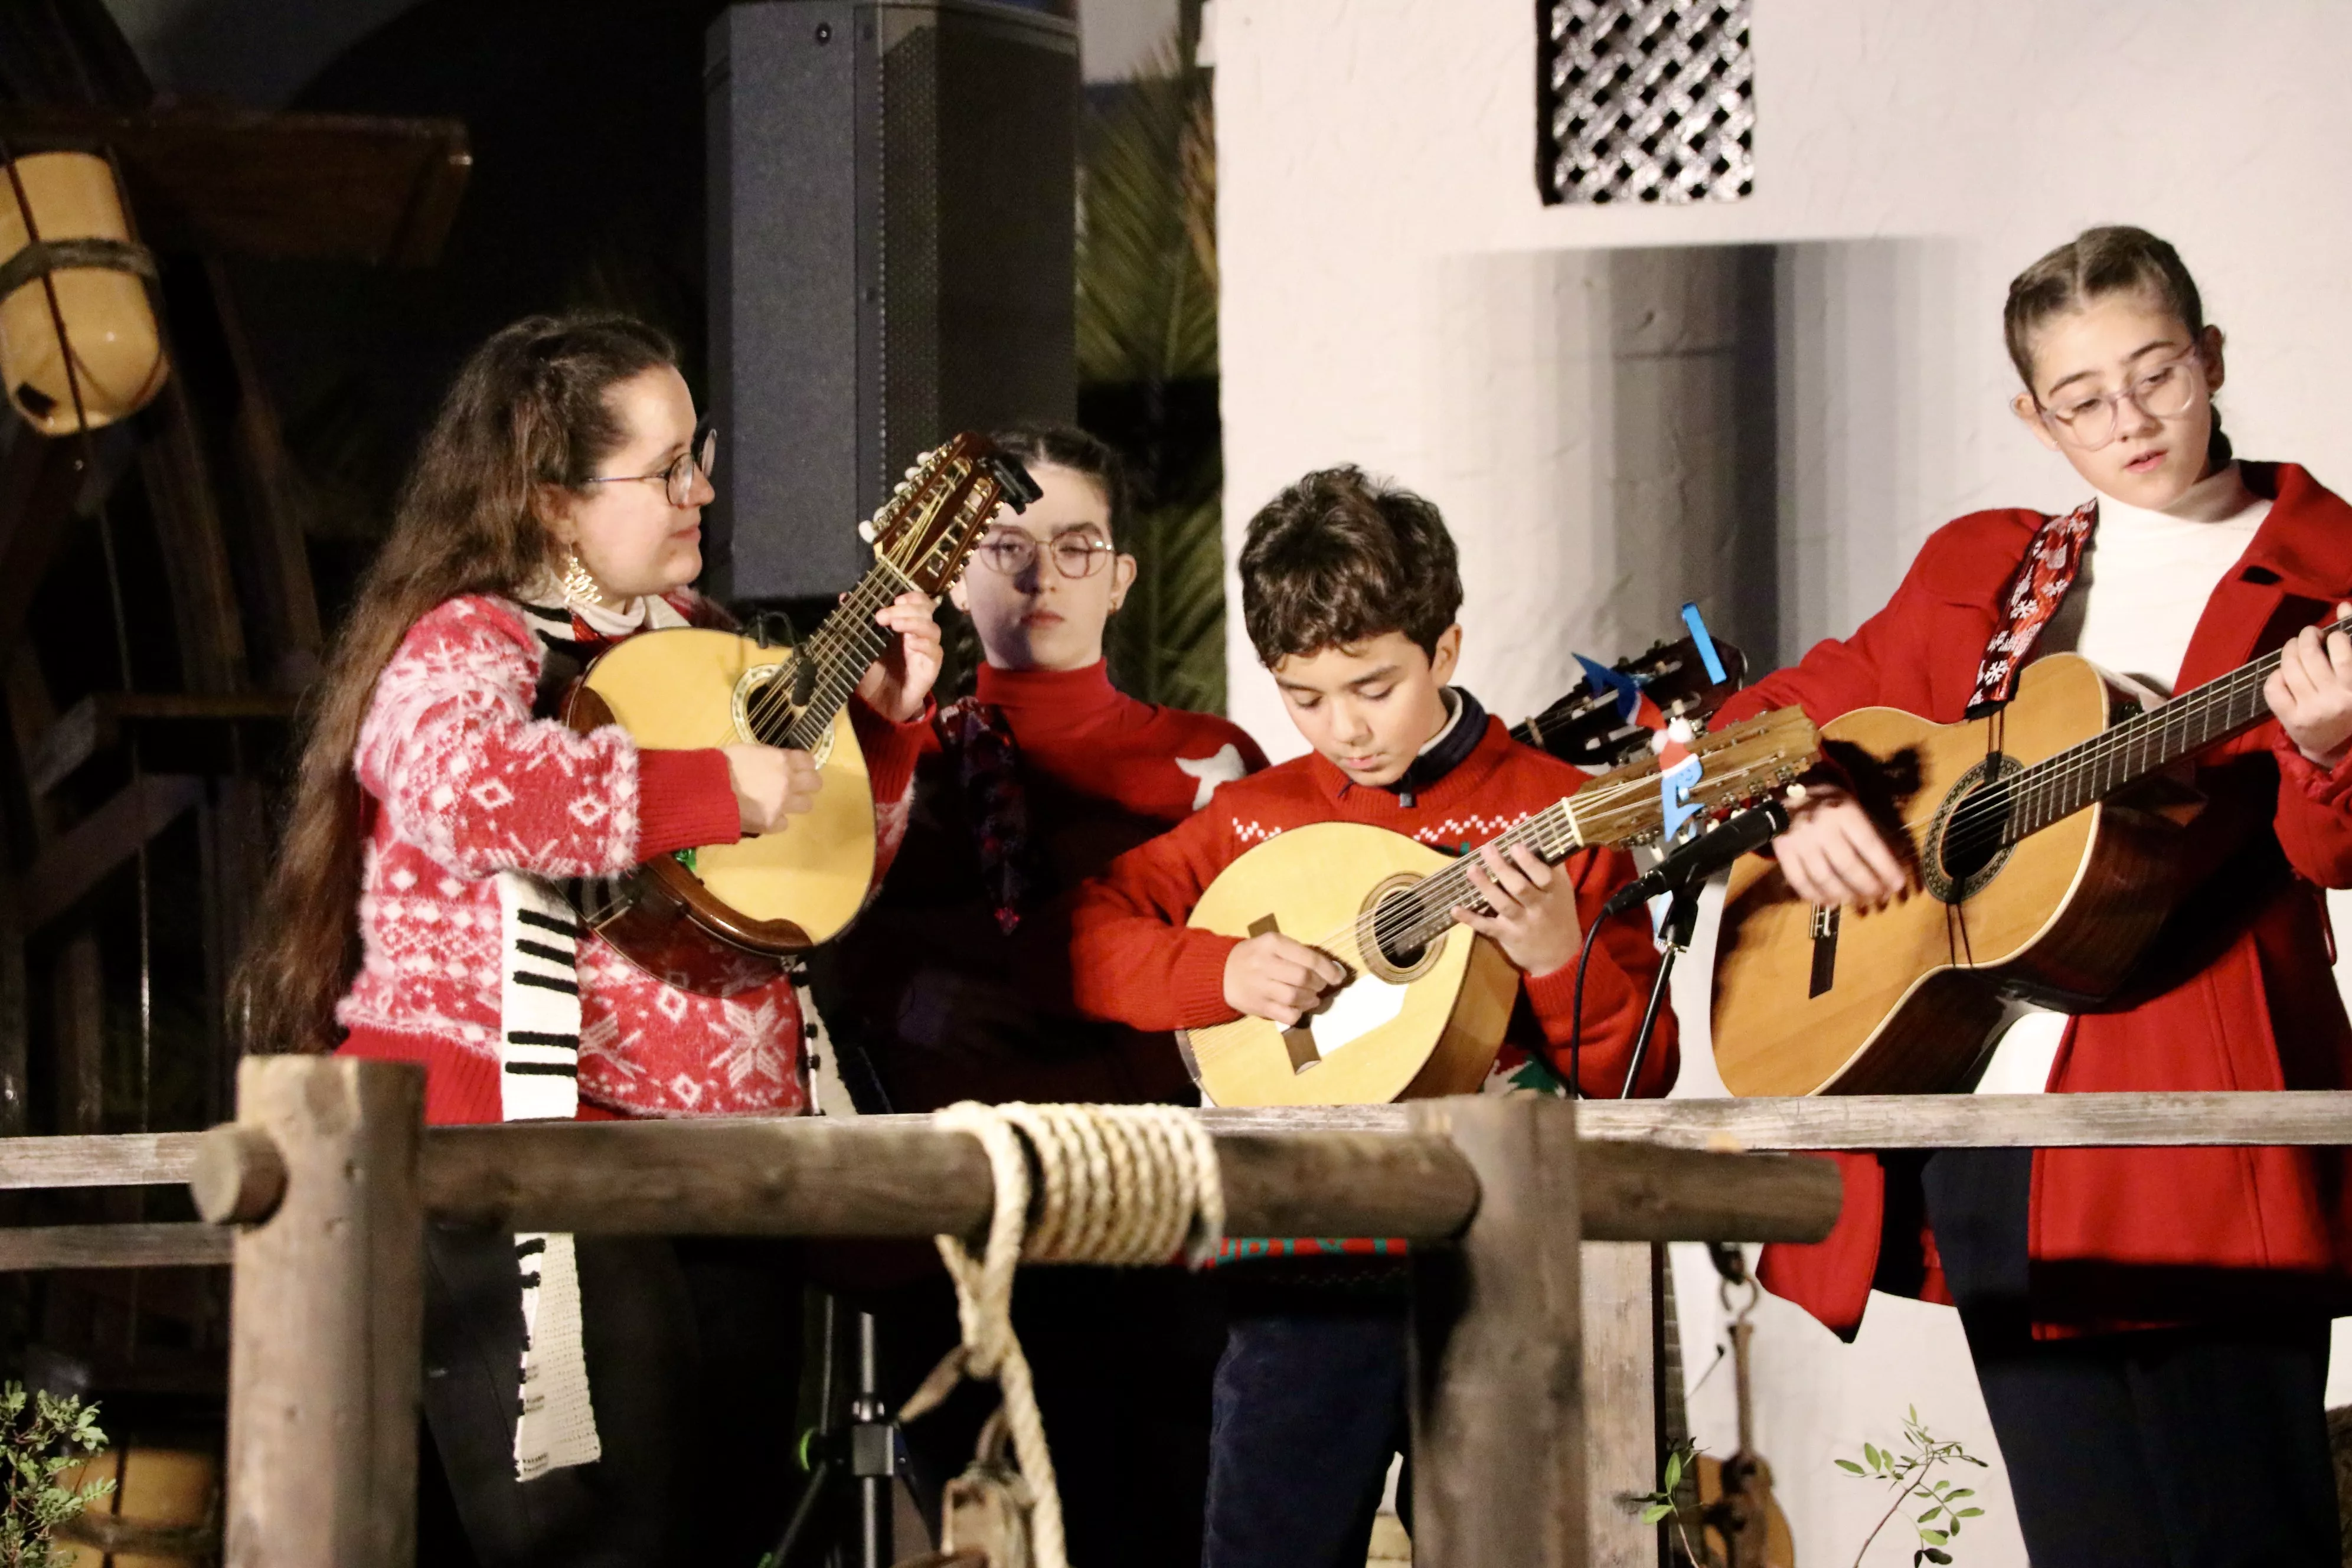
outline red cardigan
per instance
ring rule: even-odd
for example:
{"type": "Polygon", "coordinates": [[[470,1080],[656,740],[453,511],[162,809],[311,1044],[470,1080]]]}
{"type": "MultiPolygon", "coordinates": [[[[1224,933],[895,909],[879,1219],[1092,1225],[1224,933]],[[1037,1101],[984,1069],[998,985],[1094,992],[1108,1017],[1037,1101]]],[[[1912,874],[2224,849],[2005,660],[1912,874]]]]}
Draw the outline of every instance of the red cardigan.
{"type": "MultiPolygon", "coordinates": [[[[1486,733],[1465,759],[1406,806],[1389,790],[1354,785],[1337,766],[1314,752],[1220,787],[1203,807],[1165,835],[1123,855],[1077,893],[1071,910],[1073,996],[1080,1011],[1150,1031],[1203,1026],[1236,1017],[1223,995],[1223,963],[1239,939],[1188,929],[1183,923],[1212,879],[1244,850],[1288,828],[1343,820],[1382,827],[1457,853],[1496,837],[1519,819],[1572,793],[1590,780],[1582,772],[1511,740],[1502,721],[1490,718],[1486,733]]],[[[1587,981],[1580,1067],[1587,1093],[1613,1098],[1619,1090],[1659,959],[1646,921],[1628,914],[1601,926],[1587,981]]],[[[1489,1087],[1507,1087],[1507,1070],[1521,1051],[1552,1059],[1564,1079],[1566,1063],[1547,1047],[1566,1046],[1570,1034],[1574,961],[1550,973],[1526,977],[1524,999],[1511,1018],[1505,1058],[1489,1087]]],[[[1622,850],[1582,851],[1564,862],[1575,881],[1580,915],[1590,931],[1608,895],[1632,879],[1635,867],[1622,850]]],[[[1678,1056],[1671,1010],[1662,1014],[1640,1090],[1656,1096],[1672,1082],[1678,1056]]]]}
{"type": "MultiPolygon", "coordinates": [[[[2195,782],[2210,802],[2182,840],[2192,888],[2159,947],[2184,954],[2174,984],[2134,1006],[2079,1016],[2070,1024],[2049,1083],[2053,1092],[2352,1088],[2352,1034],[2336,989],[2321,889],[2352,887],[2352,763],[2327,773],[2305,761],[2273,721],[2200,756],[2195,782]]],[[[2038,1333],[2179,1321],[2263,1302],[2330,1312],[2352,1309],[2352,1151],[2280,1148],[2040,1150],[2034,1157],[2028,1237],[2038,1333]]],[[[1895,706],[1943,723],[1960,720],[2000,598],[2042,517],[2023,510],[1973,513],[1931,536],[1891,602],[1844,641],[1829,640],[1727,703],[1719,723],[1794,701],[1818,722],[1866,705],[1895,706]]],[[[2244,555],[2212,594],[2188,648],[2175,689],[2206,682],[2271,649],[2352,595],[2352,509],[2295,465],[2244,464],[2248,486],[2275,503],[2244,555]]],[[[1910,1236],[1875,1155],[1838,1156],[1846,1178],[1846,1205],[1833,1236],[1818,1246],[1768,1248],[1765,1281],[1843,1335],[1856,1331],[1871,1286],[1941,1296],[1931,1237],[1910,1236]]]]}

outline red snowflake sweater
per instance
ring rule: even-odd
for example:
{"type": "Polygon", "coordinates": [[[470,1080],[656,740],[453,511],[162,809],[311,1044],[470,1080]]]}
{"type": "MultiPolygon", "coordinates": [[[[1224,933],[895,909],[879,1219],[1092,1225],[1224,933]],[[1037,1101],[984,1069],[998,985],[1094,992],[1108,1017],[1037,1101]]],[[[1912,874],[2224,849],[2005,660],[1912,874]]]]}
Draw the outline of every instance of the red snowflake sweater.
{"type": "MultiPolygon", "coordinates": [[[[364,958],[336,1017],[350,1032],[343,1053],[419,1061],[427,1067],[426,1120],[438,1123],[499,1121],[500,911],[495,877],[507,869],[551,878],[612,875],[665,852],[738,839],[739,811],[722,752],[641,750],[616,726],[583,736],[531,715],[545,652],[513,603],[470,595],[445,603],[416,622],[377,681],[354,763],[368,800],[367,850],[359,914],[364,958]]],[[[788,980],[722,1000],[683,991],[652,978],[593,933],[579,943],[581,1115],[791,1114],[803,1109],[800,1009],[788,980]]],[[[868,763],[884,836],[878,874],[904,826],[906,795],[922,725],[893,725],[853,700],[853,719],[868,763]]]]}
{"type": "MultiPolygon", "coordinates": [[[[1223,968],[1236,938],[1188,929],[1183,923],[1211,881],[1244,851],[1289,828],[1338,820],[1380,826],[1455,854],[1483,843],[1590,782],[1582,772],[1510,739],[1501,721],[1489,718],[1486,733],[1464,760],[1405,805],[1391,790],[1354,785],[1337,766],[1314,752],[1220,787],[1202,809],[1164,836],[1125,854],[1077,893],[1072,911],[1073,992],[1081,1011],[1144,1029],[1192,1028],[1236,1017],[1223,998],[1223,968]]],[[[1624,915],[1600,926],[1587,978],[1580,1068],[1585,1094],[1613,1097],[1620,1089],[1659,959],[1646,921],[1624,915]]],[[[1551,973],[1527,976],[1489,1089],[1531,1086],[1566,1074],[1564,1049],[1570,1035],[1574,961],[1551,973]]],[[[1592,932],[1602,901],[1635,874],[1631,858],[1612,848],[1582,851],[1567,860],[1585,929],[1592,932]]],[[[1678,1058],[1671,1012],[1662,1016],[1639,1090],[1660,1095],[1673,1080],[1678,1058]]]]}

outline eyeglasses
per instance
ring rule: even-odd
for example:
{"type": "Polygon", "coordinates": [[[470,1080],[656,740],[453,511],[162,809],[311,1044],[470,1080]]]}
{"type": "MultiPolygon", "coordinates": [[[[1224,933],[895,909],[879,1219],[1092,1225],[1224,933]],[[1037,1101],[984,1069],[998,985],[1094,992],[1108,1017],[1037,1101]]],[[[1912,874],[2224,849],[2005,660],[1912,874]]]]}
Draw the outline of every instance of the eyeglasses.
{"type": "Polygon", "coordinates": [[[2065,398],[2053,406],[2041,406],[2040,415],[2054,432],[2083,450],[2096,450],[2113,442],[2119,431],[2121,405],[2127,401],[2148,416],[2158,419],[2174,418],[2189,410],[2202,382],[2202,365],[2193,351],[2158,365],[2116,392],[2065,398]]]}
{"type": "MultiPolygon", "coordinates": [[[[1048,546],[1057,573],[1066,579],[1082,579],[1096,574],[1107,560],[1116,553],[1116,547],[1103,540],[1073,533],[1056,539],[1048,546]]],[[[974,554],[992,570],[1007,577],[1018,576],[1036,565],[1040,545],[1031,535],[1016,531],[994,534],[979,544],[974,554]]]]}
{"type": "Polygon", "coordinates": [[[588,486],[619,482],[663,482],[668,504],[682,510],[691,504],[697,471],[707,479],[715,472],[718,437],[714,423],[707,418],[697,425],[687,451],[661,470],[645,474],[595,477],[582,481],[588,486]]]}

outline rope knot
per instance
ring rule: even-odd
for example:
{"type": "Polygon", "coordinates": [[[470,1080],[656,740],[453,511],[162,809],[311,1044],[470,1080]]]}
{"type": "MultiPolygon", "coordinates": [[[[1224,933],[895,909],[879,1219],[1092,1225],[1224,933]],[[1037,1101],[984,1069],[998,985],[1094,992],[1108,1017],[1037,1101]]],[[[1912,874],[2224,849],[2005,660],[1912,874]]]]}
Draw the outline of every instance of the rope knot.
{"type": "Polygon", "coordinates": [[[1014,1273],[1020,1261],[1153,1266],[1181,1259],[1197,1268],[1213,1254],[1222,1236],[1225,1213],[1214,1142],[1194,1116],[1172,1107],[1012,1104],[992,1107],[966,1101],[934,1113],[936,1125],[973,1134],[989,1156],[994,1189],[989,1234],[977,1256],[961,1237],[942,1235],[935,1239],[956,1289],[962,1341],[901,1409],[899,1420],[910,1421],[939,1404],[963,1376],[999,1381],[1021,1475],[1034,1492],[1030,1519],[1036,1568],[1066,1568],[1059,1498],[1028,1366],[1009,1317],[1014,1273]],[[1033,1167],[1035,1173],[1035,1220],[1031,1224],[1033,1167]]]}

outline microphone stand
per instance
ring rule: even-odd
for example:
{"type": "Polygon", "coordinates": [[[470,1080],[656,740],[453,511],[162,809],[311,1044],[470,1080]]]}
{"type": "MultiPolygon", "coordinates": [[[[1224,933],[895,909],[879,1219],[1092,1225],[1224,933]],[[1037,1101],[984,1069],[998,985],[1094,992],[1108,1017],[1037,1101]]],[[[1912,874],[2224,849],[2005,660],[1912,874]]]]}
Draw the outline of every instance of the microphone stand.
{"type": "Polygon", "coordinates": [[[1698,914],[1699,890],[1706,879],[1694,877],[1678,885],[1672,893],[1659,932],[1662,942],[1661,963],[1637,1036],[1620,1098],[1632,1099],[1659,1017],[1668,996],[1670,981],[1677,958],[1687,950],[1694,937],[1698,914]]]}

